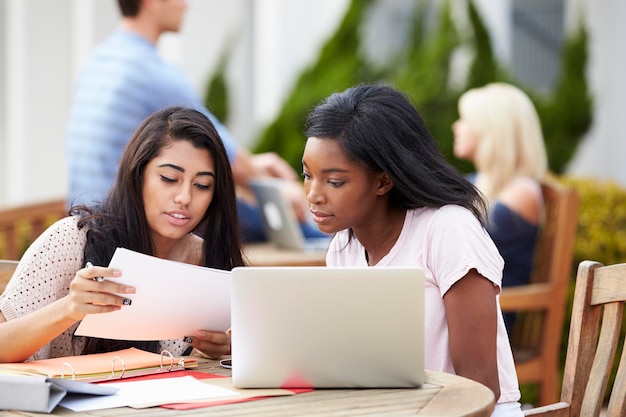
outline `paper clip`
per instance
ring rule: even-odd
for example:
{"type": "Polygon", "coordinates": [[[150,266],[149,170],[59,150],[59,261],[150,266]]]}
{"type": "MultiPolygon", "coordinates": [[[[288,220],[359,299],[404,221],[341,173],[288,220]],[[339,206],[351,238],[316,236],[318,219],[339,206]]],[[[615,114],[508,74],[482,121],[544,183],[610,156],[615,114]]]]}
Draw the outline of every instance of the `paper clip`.
{"type": "Polygon", "coordinates": [[[160,365],[161,370],[163,370],[163,357],[164,355],[168,356],[170,360],[170,364],[168,369],[166,370],[170,372],[174,365],[174,358],[172,354],[168,350],[164,350],[161,352],[160,365]]]}
{"type": "Polygon", "coordinates": [[[117,359],[118,361],[118,358],[122,365],[121,375],[120,373],[119,378],[120,379],[122,379],[124,375],[125,371],[125,364],[122,358],[118,356],[115,356],[112,361],[112,374],[111,378],[114,379],[115,377],[115,364],[117,359]]]}
{"type": "Polygon", "coordinates": [[[74,380],[75,378],[75,371],[73,367],[70,363],[66,362],[64,362],[61,367],[61,379],[65,379],[65,374],[64,370],[66,366],[67,367],[71,370],[71,374],[72,376],[71,380],[74,380]]]}

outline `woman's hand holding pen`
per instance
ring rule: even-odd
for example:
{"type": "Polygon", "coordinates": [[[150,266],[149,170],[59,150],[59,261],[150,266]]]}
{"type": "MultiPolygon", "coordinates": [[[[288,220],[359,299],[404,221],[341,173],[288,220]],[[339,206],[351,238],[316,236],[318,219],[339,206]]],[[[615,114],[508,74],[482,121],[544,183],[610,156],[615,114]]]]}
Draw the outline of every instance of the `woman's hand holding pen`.
{"type": "Polygon", "coordinates": [[[121,271],[112,268],[95,266],[88,263],[86,267],[78,271],[70,284],[70,292],[65,298],[69,315],[77,321],[83,319],[86,314],[105,313],[118,310],[124,305],[130,305],[131,300],[117,294],[131,294],[135,293],[135,287],[125,285],[108,279],[109,278],[117,278],[122,276],[121,271]]]}
{"type": "Polygon", "coordinates": [[[190,337],[185,337],[184,341],[188,343],[203,355],[211,359],[219,359],[222,355],[226,355],[230,354],[231,348],[231,337],[230,330],[226,332],[200,330],[195,332],[195,334],[190,337]]]}

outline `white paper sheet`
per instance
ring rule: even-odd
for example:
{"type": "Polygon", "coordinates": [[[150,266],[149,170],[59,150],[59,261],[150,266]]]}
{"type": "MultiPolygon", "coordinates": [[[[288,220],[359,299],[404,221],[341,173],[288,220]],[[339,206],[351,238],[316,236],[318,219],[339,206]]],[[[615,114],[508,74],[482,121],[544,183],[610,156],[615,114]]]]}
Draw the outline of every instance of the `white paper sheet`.
{"type": "Polygon", "coordinates": [[[109,265],[122,270],[121,278],[108,278],[136,287],[136,294],[123,294],[124,297],[132,300],[132,304],[114,312],[88,315],[82,320],[75,333],[76,335],[125,340],[156,340],[181,339],[186,336],[192,336],[196,330],[225,331],[230,328],[230,300],[231,276],[230,272],[161,259],[124,249],[118,247],[109,265]]]}
{"type": "Polygon", "coordinates": [[[206,384],[190,376],[174,378],[168,378],[140,381],[131,381],[105,384],[120,389],[115,395],[99,396],[68,395],[58,404],[64,407],[77,412],[128,406],[150,403],[157,405],[204,399],[210,400],[215,398],[239,396],[239,393],[213,385],[206,384]]]}

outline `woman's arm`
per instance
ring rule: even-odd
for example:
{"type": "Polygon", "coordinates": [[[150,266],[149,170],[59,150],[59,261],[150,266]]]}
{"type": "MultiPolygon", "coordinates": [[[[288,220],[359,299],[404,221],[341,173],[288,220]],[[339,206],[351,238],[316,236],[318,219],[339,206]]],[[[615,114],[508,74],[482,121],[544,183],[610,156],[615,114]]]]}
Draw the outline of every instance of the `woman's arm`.
{"type": "Polygon", "coordinates": [[[497,360],[497,319],[496,288],[493,283],[479,274],[476,270],[472,269],[449,289],[444,296],[444,301],[448,323],[450,354],[456,374],[484,384],[494,392],[496,399],[500,397],[500,389],[497,360]]]}
{"type": "Polygon", "coordinates": [[[274,177],[283,179],[285,181],[281,189],[281,191],[285,197],[290,202],[299,221],[302,222],[306,220],[308,212],[308,205],[302,183],[298,175],[295,171],[287,162],[274,152],[253,155],[247,149],[243,148],[239,150],[236,158],[232,165],[234,177],[236,184],[247,188],[250,180],[254,178],[265,177],[274,177]]]}
{"type": "MultiPolygon", "coordinates": [[[[0,310],[0,339],[11,343],[0,343],[0,362],[20,362],[25,360],[87,314],[104,313],[120,309],[124,302],[124,297],[114,294],[134,293],[135,288],[113,282],[97,282],[93,278],[98,276],[111,277],[121,277],[120,271],[102,267],[90,267],[79,270],[70,284],[70,290],[68,294],[35,311],[20,317],[7,321],[5,316],[0,310]]],[[[15,277],[11,279],[25,279],[25,277],[15,277]]]]}

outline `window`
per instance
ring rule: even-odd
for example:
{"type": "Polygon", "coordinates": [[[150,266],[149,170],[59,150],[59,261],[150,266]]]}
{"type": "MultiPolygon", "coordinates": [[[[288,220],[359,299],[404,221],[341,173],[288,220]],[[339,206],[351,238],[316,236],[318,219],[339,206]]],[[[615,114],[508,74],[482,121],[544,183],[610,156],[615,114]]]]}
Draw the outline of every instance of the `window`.
{"type": "Polygon", "coordinates": [[[514,79],[522,84],[535,88],[540,91],[547,91],[551,90],[560,72],[562,46],[564,41],[564,9],[563,0],[513,0],[512,7],[512,56],[511,69],[514,79]]]}

